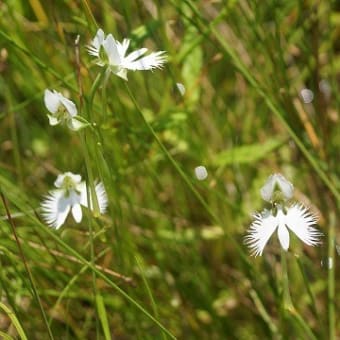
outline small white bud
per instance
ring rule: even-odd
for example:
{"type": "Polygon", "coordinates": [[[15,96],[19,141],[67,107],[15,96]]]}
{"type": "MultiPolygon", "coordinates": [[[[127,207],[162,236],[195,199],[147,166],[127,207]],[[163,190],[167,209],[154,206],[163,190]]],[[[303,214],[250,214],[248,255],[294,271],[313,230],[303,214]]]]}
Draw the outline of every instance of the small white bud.
{"type": "Polygon", "coordinates": [[[196,167],[194,171],[195,171],[195,175],[198,180],[203,180],[207,178],[208,174],[208,173],[205,167],[203,166],[200,166],[196,167]]]}
{"type": "Polygon", "coordinates": [[[314,98],[314,94],[313,93],[310,89],[305,88],[300,91],[300,94],[304,103],[308,104],[312,102],[314,98]]]}

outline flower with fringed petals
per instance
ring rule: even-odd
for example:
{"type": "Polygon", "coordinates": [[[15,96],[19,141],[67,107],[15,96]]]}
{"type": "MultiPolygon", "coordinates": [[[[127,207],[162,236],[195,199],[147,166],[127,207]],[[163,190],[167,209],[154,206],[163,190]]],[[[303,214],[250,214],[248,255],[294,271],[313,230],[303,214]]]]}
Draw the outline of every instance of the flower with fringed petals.
{"type": "Polygon", "coordinates": [[[279,242],[283,250],[287,251],[290,244],[290,231],[294,233],[301,241],[310,246],[315,246],[321,243],[320,238],[324,235],[313,226],[317,224],[318,219],[316,215],[312,214],[306,207],[298,203],[288,203],[288,201],[293,195],[293,185],[289,182],[280,174],[276,174],[269,177],[266,183],[261,190],[261,196],[272,204],[272,209],[265,209],[260,213],[253,214],[254,219],[244,239],[245,243],[250,249],[252,255],[260,257],[271,236],[277,231],[279,242]]]}
{"type": "Polygon", "coordinates": [[[112,34],[105,35],[102,29],[98,29],[96,35],[88,47],[88,53],[96,58],[96,64],[102,67],[107,67],[107,73],[111,72],[127,81],[127,71],[130,70],[136,71],[137,70],[153,70],[157,68],[162,68],[167,59],[164,51],[153,52],[145,56],[143,55],[147,52],[147,48],[141,48],[127,55],[126,54],[130,43],[130,39],[124,39],[122,43],[116,40],[115,39],[112,34]]]}
{"type": "MultiPolygon", "coordinates": [[[[55,229],[59,229],[64,223],[70,211],[74,219],[77,223],[80,223],[82,219],[82,206],[92,209],[93,204],[90,192],[90,205],[88,199],[87,186],[85,182],[81,181],[81,176],[71,172],[67,172],[58,176],[54,184],[57,189],[50,191],[41,204],[42,211],[42,215],[47,224],[55,229]]],[[[100,182],[95,185],[95,191],[101,215],[105,212],[108,204],[107,195],[103,184],[100,182]]]]}

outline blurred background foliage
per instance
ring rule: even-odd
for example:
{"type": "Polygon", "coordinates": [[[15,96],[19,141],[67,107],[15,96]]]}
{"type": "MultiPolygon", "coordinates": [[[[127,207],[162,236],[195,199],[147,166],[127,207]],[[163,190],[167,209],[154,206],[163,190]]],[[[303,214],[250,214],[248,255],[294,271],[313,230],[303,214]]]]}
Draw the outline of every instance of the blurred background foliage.
{"type": "MultiPolygon", "coordinates": [[[[327,257],[327,237],[330,220],[339,212],[339,135],[340,7],[337,1],[307,0],[234,1],[148,0],[119,1],[61,0],[0,1],[0,188],[7,200],[25,256],[55,339],[102,339],[155,339],[166,336],[155,323],[108,284],[59,241],[64,242],[84,258],[90,259],[89,222],[95,230],[94,247],[97,268],[153,315],[176,337],[186,339],[211,339],[306,338],[302,328],[292,319],[282,321],[279,276],[281,271],[278,242],[272,240],[261,258],[250,258],[242,240],[251,220],[251,214],[264,208],[258,191],[270,174],[279,171],[295,184],[295,199],[311,207],[320,217],[320,228],[326,236],[322,248],[305,248],[293,242],[289,256],[290,288],[295,307],[318,339],[327,337],[327,270],[324,264],[327,257]],[[42,95],[46,88],[58,90],[77,103],[80,114],[91,120],[95,127],[86,131],[88,148],[95,177],[104,182],[110,200],[108,213],[96,220],[88,213],[79,226],[70,217],[59,231],[49,230],[39,219],[39,204],[60,172],[71,171],[87,177],[80,136],[60,126],[49,127],[42,95]],[[84,108],[92,85],[100,70],[85,50],[99,27],[117,39],[131,38],[131,50],[145,46],[153,50],[168,51],[168,63],[162,71],[129,73],[128,86],[141,110],[183,173],[173,165],[143,123],[122,79],[112,75],[107,83],[106,98],[100,89],[96,95],[89,115],[84,108]],[[209,177],[202,182],[195,178],[194,169],[200,165],[207,167],[209,177]],[[178,82],[186,88],[183,96],[178,89],[178,82]],[[79,60],[75,42],[79,35],[79,60]],[[198,192],[193,192],[184,175],[198,192]]],[[[29,339],[47,339],[47,331],[4,209],[0,204],[0,265],[1,301],[13,311],[29,339]]],[[[19,331],[1,305],[0,330],[12,338],[19,331]]]]}

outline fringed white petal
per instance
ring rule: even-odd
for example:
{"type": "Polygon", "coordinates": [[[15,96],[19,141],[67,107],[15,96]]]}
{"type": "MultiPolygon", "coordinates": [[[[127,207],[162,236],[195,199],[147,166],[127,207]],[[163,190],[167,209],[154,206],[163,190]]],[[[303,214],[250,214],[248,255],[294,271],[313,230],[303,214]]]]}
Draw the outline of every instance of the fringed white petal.
{"type": "Polygon", "coordinates": [[[313,226],[317,223],[317,216],[313,215],[307,208],[300,204],[294,204],[289,208],[285,217],[285,223],[288,228],[293,231],[296,236],[302,241],[306,244],[311,246],[315,246],[321,243],[320,238],[324,235],[313,226]]]}
{"type": "Polygon", "coordinates": [[[95,189],[101,214],[104,214],[106,210],[108,205],[108,201],[107,194],[105,190],[105,188],[102,182],[100,182],[96,185],[95,189]]]}
{"type": "Polygon", "coordinates": [[[135,71],[136,70],[152,70],[156,68],[162,68],[167,59],[164,51],[160,51],[158,52],[154,52],[149,55],[135,61],[131,61],[131,62],[124,60],[124,62],[123,67],[127,68],[127,69],[135,71]]]}
{"type": "Polygon", "coordinates": [[[275,217],[271,215],[269,211],[265,210],[264,212],[255,214],[254,216],[254,220],[249,229],[248,233],[244,239],[246,245],[250,248],[251,254],[255,256],[262,255],[264,249],[269,239],[274,232],[278,226],[278,222],[275,217]]]}
{"type": "Polygon", "coordinates": [[[54,190],[49,193],[45,198],[41,205],[42,211],[42,215],[47,224],[54,228],[59,229],[65,221],[68,214],[70,210],[70,205],[67,199],[64,198],[63,190],[54,190]]]}
{"type": "MultiPolygon", "coordinates": [[[[106,192],[104,186],[102,182],[100,182],[96,184],[95,189],[96,194],[100,212],[101,214],[105,213],[106,210],[108,205],[108,201],[106,192]]],[[[80,204],[92,210],[93,210],[93,201],[91,196],[91,192],[89,190],[90,202],[90,206],[88,205],[87,192],[87,188],[85,182],[80,190],[81,194],[80,204]]]]}
{"type": "Polygon", "coordinates": [[[147,48],[141,48],[131,53],[127,56],[124,59],[124,63],[129,63],[134,61],[143,55],[147,52],[147,48]]]}
{"type": "Polygon", "coordinates": [[[99,54],[100,48],[105,38],[105,35],[102,29],[98,29],[98,30],[95,37],[92,41],[90,45],[87,47],[89,54],[95,56],[95,57],[99,57],[99,54]]]}

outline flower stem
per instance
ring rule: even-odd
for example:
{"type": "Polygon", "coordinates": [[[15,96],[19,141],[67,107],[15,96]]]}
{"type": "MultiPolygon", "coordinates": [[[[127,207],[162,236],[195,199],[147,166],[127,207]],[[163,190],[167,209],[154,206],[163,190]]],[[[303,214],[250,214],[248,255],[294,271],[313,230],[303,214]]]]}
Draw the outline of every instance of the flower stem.
{"type": "Polygon", "coordinates": [[[335,296],[335,260],[335,225],[336,221],[335,214],[332,212],[330,215],[330,221],[328,237],[328,262],[327,260],[328,268],[328,318],[329,340],[335,340],[336,337],[335,332],[335,300],[334,302],[335,296]]]}
{"type": "Polygon", "coordinates": [[[283,311],[288,310],[292,308],[293,307],[289,289],[289,281],[287,265],[286,251],[282,249],[281,250],[281,260],[282,280],[282,299],[283,311]]]}
{"type": "Polygon", "coordinates": [[[311,339],[318,340],[314,334],[309,326],[293,305],[290,293],[289,286],[289,282],[287,262],[286,252],[281,248],[281,259],[282,281],[282,314],[283,312],[282,322],[286,323],[286,319],[290,319],[296,323],[300,328],[305,335],[307,335],[306,338],[311,339]]]}
{"type": "Polygon", "coordinates": [[[95,189],[93,173],[92,171],[89,152],[87,148],[85,132],[81,131],[80,132],[80,136],[83,153],[85,161],[85,163],[88,179],[89,189],[90,187],[91,198],[88,202],[88,207],[93,210],[93,213],[96,218],[100,215],[100,211],[97,197],[95,189]]]}

